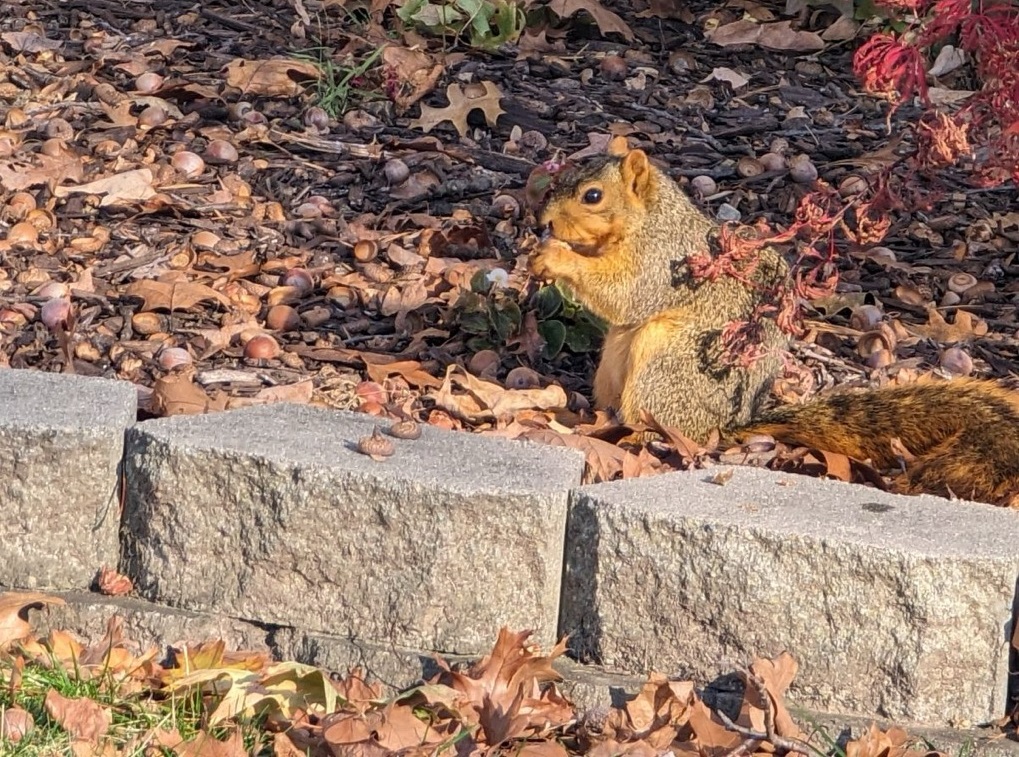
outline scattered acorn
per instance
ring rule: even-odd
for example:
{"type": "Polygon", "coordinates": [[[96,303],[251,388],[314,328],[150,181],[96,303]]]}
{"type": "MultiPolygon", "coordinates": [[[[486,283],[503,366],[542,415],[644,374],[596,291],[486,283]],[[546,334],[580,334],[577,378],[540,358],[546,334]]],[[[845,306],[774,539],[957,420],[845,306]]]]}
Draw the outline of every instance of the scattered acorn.
{"type": "Polygon", "coordinates": [[[885,350],[890,353],[895,349],[897,342],[897,338],[893,329],[887,323],[880,323],[877,328],[871,330],[863,334],[859,339],[857,347],[858,354],[863,357],[867,357],[881,350],[885,350]]]}
{"type": "Polygon", "coordinates": [[[963,272],[959,272],[951,275],[947,282],[947,288],[951,291],[957,294],[962,294],[978,283],[976,277],[971,274],[963,272]]]}
{"type": "Polygon", "coordinates": [[[145,72],[137,77],[135,81],[135,87],[137,91],[143,94],[151,95],[158,91],[164,81],[164,77],[155,72],[145,72]]]}
{"type": "Polygon", "coordinates": [[[752,178],[761,174],[766,170],[762,162],[755,158],[744,156],[737,161],[736,170],[739,176],[746,178],[752,178]]]}
{"type": "Polygon", "coordinates": [[[360,240],[353,246],[353,255],[356,260],[362,263],[367,263],[373,261],[377,257],[379,248],[377,243],[373,240],[360,240]]]}
{"type": "Polygon", "coordinates": [[[357,451],[370,457],[374,460],[380,461],[393,455],[395,451],[395,447],[392,441],[381,434],[378,426],[374,426],[372,435],[360,438],[357,443],[357,451]]]}
{"type": "Polygon", "coordinates": [[[994,283],[990,281],[979,281],[963,292],[963,297],[969,302],[982,298],[996,291],[994,283]]]}
{"type": "Polygon", "coordinates": [[[887,367],[895,362],[894,356],[890,350],[886,349],[879,349],[867,356],[865,362],[868,367],[872,369],[878,369],[887,367]]]}
{"type": "Polygon", "coordinates": [[[48,300],[53,298],[66,297],[70,295],[70,287],[66,284],[61,282],[49,281],[41,286],[33,292],[34,295],[48,300]]]}
{"type": "Polygon", "coordinates": [[[512,195],[506,194],[499,194],[493,198],[491,206],[491,211],[493,215],[504,218],[520,217],[520,204],[512,195]]]}
{"type": "Polygon", "coordinates": [[[415,421],[411,419],[408,419],[396,422],[389,427],[389,434],[393,437],[406,440],[414,440],[420,438],[422,432],[419,424],[415,421]]]}
{"type": "Polygon", "coordinates": [[[228,141],[220,139],[216,139],[209,142],[205,151],[205,160],[210,163],[217,164],[227,164],[236,162],[239,158],[239,154],[237,148],[228,141]]]}
{"type": "Polygon", "coordinates": [[[839,184],[838,190],[841,197],[846,198],[861,194],[867,190],[869,185],[865,178],[855,175],[850,175],[843,178],[839,184]]]}
{"type": "Polygon", "coordinates": [[[280,282],[282,286],[292,287],[298,290],[304,295],[312,291],[314,287],[314,280],[311,274],[307,269],[296,267],[288,270],[283,276],[280,282]]]}
{"type": "Polygon", "coordinates": [[[279,345],[274,338],[266,334],[259,334],[248,340],[244,347],[243,354],[245,358],[252,360],[270,360],[278,357],[280,350],[279,345]]]}
{"type": "Polygon", "coordinates": [[[768,152],[757,158],[767,171],[772,172],[785,170],[786,166],[786,160],[781,154],[774,152],[768,152]]]}
{"type": "Polygon", "coordinates": [[[185,150],[181,150],[173,154],[171,161],[171,166],[186,177],[193,178],[202,174],[205,169],[205,162],[200,156],[193,152],[185,150]]]}
{"type": "Polygon", "coordinates": [[[7,243],[12,246],[21,247],[34,247],[38,241],[39,232],[35,225],[28,221],[21,221],[12,226],[8,232],[6,238],[7,243]]]}
{"type": "Polygon", "coordinates": [[[152,105],[143,109],[138,117],[138,125],[142,128],[149,129],[161,126],[168,120],[168,114],[165,108],[157,105],[152,105]]]}
{"type": "Polygon", "coordinates": [[[797,183],[806,184],[812,184],[818,177],[818,171],[808,155],[804,154],[798,154],[788,160],[788,165],[791,178],[797,183]]]}
{"type": "Polygon", "coordinates": [[[504,383],[507,389],[522,390],[538,388],[541,386],[541,377],[537,372],[524,366],[519,366],[508,372],[504,383]]]}
{"type": "Polygon", "coordinates": [[[169,320],[166,316],[152,312],[140,312],[133,315],[131,319],[131,327],[138,334],[145,336],[168,331],[170,327],[169,320]]]}
{"type": "Polygon", "coordinates": [[[973,370],[973,364],[972,359],[965,351],[958,347],[950,347],[943,351],[940,358],[940,365],[946,371],[957,376],[967,376],[971,374],[973,370]]]}
{"type": "Polygon", "coordinates": [[[280,304],[270,308],[266,317],[266,324],[272,330],[285,332],[297,330],[300,327],[301,319],[296,309],[288,305],[280,304]]]}
{"type": "Polygon", "coordinates": [[[28,192],[16,192],[8,201],[6,207],[6,212],[14,221],[19,221],[27,217],[29,213],[37,208],[36,198],[28,192]]]}
{"type": "Polygon", "coordinates": [[[873,305],[862,305],[853,309],[850,317],[849,324],[851,328],[858,331],[867,332],[877,328],[879,324],[883,321],[884,315],[880,307],[873,305]]]}
{"type": "Polygon", "coordinates": [[[306,126],[322,131],[328,130],[330,123],[330,116],[325,110],[317,106],[311,106],[303,113],[303,121],[306,126]]]}
{"type": "Polygon", "coordinates": [[[191,355],[186,349],[178,347],[166,347],[160,351],[157,357],[157,361],[161,368],[168,371],[178,368],[185,367],[191,365],[193,361],[191,355]]]}
{"type": "Polygon", "coordinates": [[[384,167],[383,171],[390,185],[399,185],[406,181],[410,175],[410,169],[402,159],[394,158],[387,161],[384,167]]]}
{"type": "Polygon", "coordinates": [[[700,175],[692,178],[690,182],[690,186],[694,191],[703,196],[709,196],[717,193],[717,184],[714,179],[709,176],[704,175],[700,175]]]}
{"type": "Polygon", "coordinates": [[[40,320],[51,332],[65,331],[68,327],[71,316],[71,302],[69,297],[56,297],[46,302],[40,310],[40,320]]]}
{"type": "Polygon", "coordinates": [[[65,142],[70,141],[74,136],[74,130],[70,123],[65,119],[59,117],[48,119],[45,123],[44,132],[47,138],[61,140],[65,142]]]}
{"type": "Polygon", "coordinates": [[[628,71],[628,66],[626,61],[623,57],[614,54],[610,54],[601,59],[599,69],[603,77],[611,81],[620,81],[626,78],[628,71]]]}

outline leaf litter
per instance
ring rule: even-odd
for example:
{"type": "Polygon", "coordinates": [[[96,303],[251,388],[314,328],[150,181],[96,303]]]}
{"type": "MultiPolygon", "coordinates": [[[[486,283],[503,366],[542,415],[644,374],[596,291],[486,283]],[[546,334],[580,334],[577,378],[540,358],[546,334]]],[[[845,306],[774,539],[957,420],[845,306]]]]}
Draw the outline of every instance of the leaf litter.
{"type": "MultiPolygon", "coordinates": [[[[699,685],[652,672],[638,692],[614,707],[580,710],[568,699],[557,663],[567,650],[565,639],[546,653],[530,642],[531,632],[501,629],[490,652],[472,663],[452,665],[436,656],[437,674],[400,691],[368,679],[359,668],[340,674],[296,662],[274,661],[263,651],[228,650],[222,640],[173,647],[167,658],[155,646],[145,651],[123,637],[121,618],[113,615],[103,638],[88,646],[66,631],[52,630],[42,639],[30,632],[0,643],[0,703],[4,703],[3,739],[24,748],[63,740],[73,754],[119,757],[151,748],[179,757],[239,757],[250,754],[323,757],[351,755],[528,755],[545,757],[682,754],[703,756],[831,753],[830,738],[819,731],[809,735],[796,724],[784,701],[798,668],[789,653],[755,660],[738,674],[745,686],[738,708],[719,708],[703,698],[699,685]]],[[[916,757],[941,753],[918,749],[902,729],[871,726],[862,736],[843,745],[849,757],[916,757]]],[[[0,595],[0,627],[15,627],[29,607],[51,601],[38,594],[11,592],[0,595]]]]}
{"type": "MultiPolygon", "coordinates": [[[[721,464],[749,464],[880,485],[887,481],[863,462],[759,439],[735,449],[698,445],[647,422],[630,429],[589,406],[601,327],[554,287],[541,287],[525,273],[545,163],[599,152],[611,134],[625,134],[663,163],[681,183],[707,176],[719,192],[695,199],[708,211],[786,226],[804,190],[784,172],[742,175],[746,157],[808,155],[832,187],[872,181],[880,169],[901,164],[900,189],[915,192],[898,152],[914,113],[903,105],[890,122],[879,100],[850,96],[851,19],[837,9],[771,8],[749,0],[719,4],[651,2],[616,8],[594,0],[527,2],[528,26],[500,58],[402,21],[387,0],[358,4],[353,16],[331,3],[317,16],[298,2],[272,13],[214,3],[207,12],[170,0],[160,26],[150,12],[107,1],[48,7],[20,0],[0,23],[0,365],[118,378],[137,385],[145,416],[218,411],[259,402],[302,402],[583,449],[588,482],[721,464]],[[647,430],[657,430],[664,442],[641,443],[647,430]],[[703,29],[706,41],[691,42],[690,27],[703,29]],[[520,368],[531,372],[527,386],[516,383],[520,368]]],[[[882,247],[858,245],[842,255],[837,299],[816,304],[773,392],[780,401],[797,402],[838,385],[869,386],[910,382],[929,374],[1006,376],[1019,356],[1014,278],[1019,222],[1004,193],[970,187],[961,173],[948,171],[922,211],[891,208],[882,247]]],[[[941,63],[940,88],[963,92],[969,67],[941,63]]]]}

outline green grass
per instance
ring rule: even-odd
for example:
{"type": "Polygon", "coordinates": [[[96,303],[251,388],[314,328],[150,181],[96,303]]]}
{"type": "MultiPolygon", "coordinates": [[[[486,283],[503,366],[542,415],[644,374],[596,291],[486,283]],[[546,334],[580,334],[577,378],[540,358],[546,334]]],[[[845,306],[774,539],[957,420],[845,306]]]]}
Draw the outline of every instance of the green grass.
{"type": "MultiPolygon", "coordinates": [[[[47,692],[51,689],[68,698],[89,698],[110,710],[112,723],[106,737],[120,750],[135,739],[134,748],[123,750],[124,757],[143,757],[150,743],[145,737],[155,729],[176,730],[187,740],[202,730],[204,708],[200,693],[156,699],[143,687],[140,693],[119,693],[120,688],[110,674],[84,679],[63,669],[57,664],[52,667],[30,662],[25,665],[20,685],[12,695],[10,686],[11,666],[8,659],[0,664],[0,718],[5,717],[9,707],[16,706],[29,712],[34,720],[34,728],[18,743],[0,742],[0,757],[51,757],[58,754],[71,754],[69,735],[46,714],[44,703],[47,692]]],[[[271,748],[267,736],[255,720],[240,724],[248,754],[271,754],[271,748]]],[[[224,727],[207,730],[220,739],[229,733],[224,727]]],[[[173,752],[164,750],[168,757],[173,752]]]]}
{"type": "Polygon", "coordinates": [[[364,89],[357,87],[356,80],[365,75],[376,65],[383,49],[379,47],[372,51],[365,59],[353,66],[340,66],[334,63],[328,54],[332,51],[326,48],[313,48],[298,52],[294,57],[314,62],[323,73],[316,85],[316,104],[334,118],[340,118],[350,107],[352,99],[360,101],[368,99],[377,99],[383,96],[383,92],[364,89]]]}

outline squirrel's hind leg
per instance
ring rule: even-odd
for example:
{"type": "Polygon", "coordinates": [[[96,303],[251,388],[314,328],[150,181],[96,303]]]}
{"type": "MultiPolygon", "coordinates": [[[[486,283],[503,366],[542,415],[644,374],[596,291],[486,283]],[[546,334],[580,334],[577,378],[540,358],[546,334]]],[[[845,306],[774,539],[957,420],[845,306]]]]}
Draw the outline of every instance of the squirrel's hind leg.
{"type": "Polygon", "coordinates": [[[630,342],[627,369],[621,397],[620,412],[625,422],[638,422],[641,409],[647,410],[660,424],[676,427],[696,442],[704,442],[713,430],[745,423],[759,397],[762,383],[768,379],[766,372],[747,371],[738,368],[720,369],[717,360],[706,352],[705,343],[712,340],[711,333],[693,325],[696,321],[680,308],[657,315],[636,330],[630,342]]]}

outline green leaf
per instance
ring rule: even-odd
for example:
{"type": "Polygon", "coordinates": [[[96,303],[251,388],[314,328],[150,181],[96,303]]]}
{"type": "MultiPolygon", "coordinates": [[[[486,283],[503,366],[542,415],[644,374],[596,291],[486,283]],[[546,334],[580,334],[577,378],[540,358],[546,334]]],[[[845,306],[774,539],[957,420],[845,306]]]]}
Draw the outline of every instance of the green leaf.
{"type": "Polygon", "coordinates": [[[482,334],[487,335],[490,330],[490,323],[488,313],[476,311],[474,312],[465,312],[461,314],[459,321],[460,329],[471,334],[482,334]]]}
{"type": "Polygon", "coordinates": [[[601,339],[601,334],[598,328],[592,323],[579,321],[567,330],[565,341],[566,346],[573,352],[582,353],[596,350],[601,339]]]}
{"type": "Polygon", "coordinates": [[[481,294],[487,294],[492,286],[492,282],[488,277],[488,271],[479,268],[472,276],[470,283],[471,291],[481,294]]]}
{"type": "Polygon", "coordinates": [[[558,355],[561,351],[565,342],[567,329],[561,322],[554,320],[547,320],[538,324],[538,331],[546,343],[541,355],[547,359],[551,359],[558,355]]]}
{"type": "Polygon", "coordinates": [[[487,337],[478,336],[470,338],[466,342],[467,348],[472,352],[478,352],[484,350],[494,349],[497,346],[487,337]]]}
{"type": "Polygon", "coordinates": [[[540,321],[554,316],[563,308],[563,298],[561,293],[556,286],[544,286],[534,295],[533,306],[540,321]]]}
{"type": "Polygon", "coordinates": [[[500,308],[512,322],[515,330],[519,327],[522,321],[522,314],[519,306],[514,300],[506,299],[500,304],[500,308]]]}
{"type": "Polygon", "coordinates": [[[426,4],[427,0],[409,0],[397,9],[397,16],[405,23],[410,23],[414,15],[426,4]]]}
{"type": "Polygon", "coordinates": [[[492,328],[500,341],[505,342],[515,330],[515,325],[510,315],[505,311],[493,308],[490,314],[492,328]]]}

